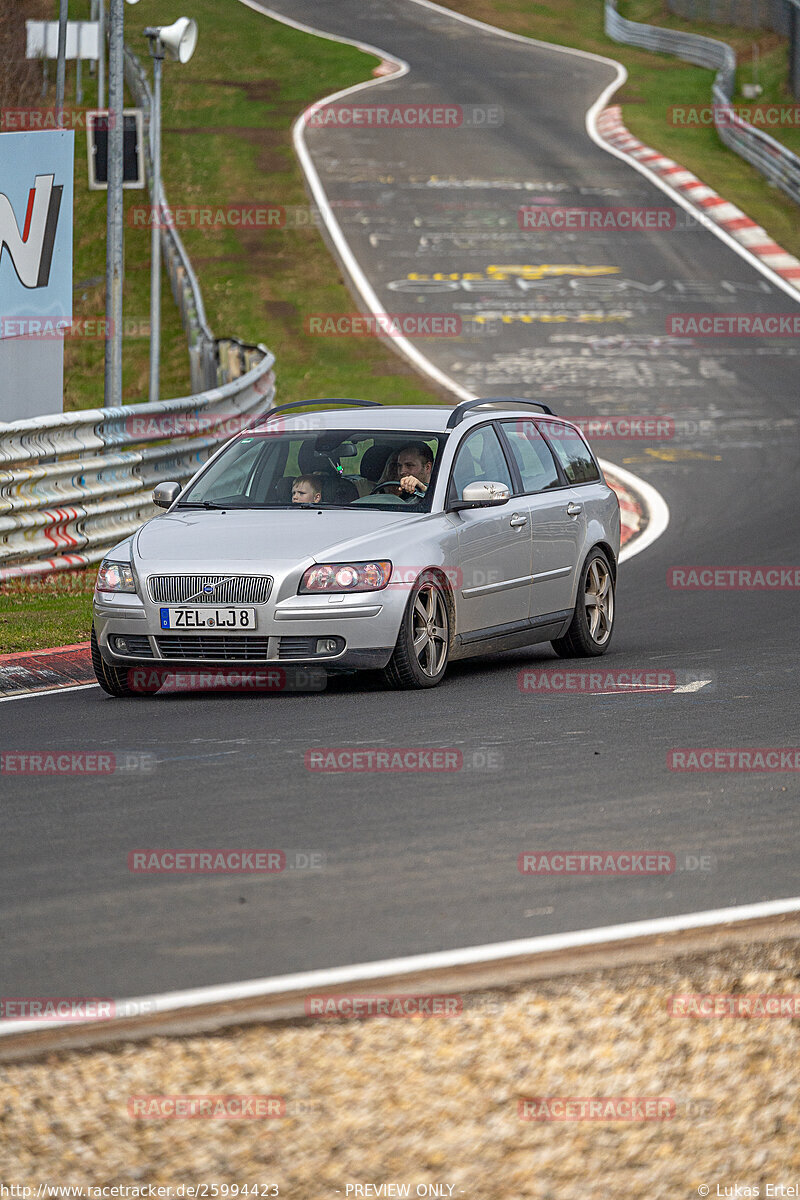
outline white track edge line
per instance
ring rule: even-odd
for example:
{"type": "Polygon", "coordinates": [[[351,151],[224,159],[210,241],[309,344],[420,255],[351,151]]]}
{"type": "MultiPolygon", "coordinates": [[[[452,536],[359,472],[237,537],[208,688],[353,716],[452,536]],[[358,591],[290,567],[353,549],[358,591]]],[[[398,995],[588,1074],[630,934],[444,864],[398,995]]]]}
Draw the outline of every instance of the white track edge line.
{"type": "Polygon", "coordinates": [[[738,906],[529,938],[303,972],[293,974],[176,991],[118,1001],[116,1006],[124,1012],[109,1021],[0,1021],[0,1037],[46,1029],[89,1024],[113,1027],[115,1020],[125,1020],[124,1009],[129,1006],[133,1015],[161,1013],[312,989],[326,989],[365,980],[375,981],[400,975],[483,964],[488,965],[519,957],[539,955],[639,938],[649,938],[691,930],[800,912],[800,896],[738,906]]]}
{"type": "Polygon", "coordinates": [[[50,689],[45,689],[28,692],[24,692],[16,695],[0,696],[0,703],[45,696],[49,696],[96,688],[101,685],[95,683],[67,685],[50,689]]]}
{"type": "Polygon", "coordinates": [[[643,532],[630,543],[621,549],[618,561],[622,563],[650,546],[665,532],[670,520],[670,511],[666,502],[659,492],[650,483],[615,464],[599,459],[601,467],[634,491],[643,504],[648,522],[643,532]]]}

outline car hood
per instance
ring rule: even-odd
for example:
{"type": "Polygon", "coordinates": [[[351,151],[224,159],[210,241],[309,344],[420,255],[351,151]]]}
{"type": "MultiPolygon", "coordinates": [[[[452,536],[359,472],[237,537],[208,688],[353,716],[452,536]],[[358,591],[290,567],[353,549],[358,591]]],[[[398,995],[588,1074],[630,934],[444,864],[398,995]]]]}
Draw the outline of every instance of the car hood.
{"type": "MultiPolygon", "coordinates": [[[[370,543],[377,532],[382,536],[425,520],[422,514],[404,514],[396,518],[391,512],[368,510],[265,509],[259,510],[229,510],[224,511],[208,510],[177,510],[152,519],[137,532],[134,544],[135,558],[145,571],[162,570],[214,571],[223,568],[245,570],[286,568],[338,554],[351,559],[357,556],[359,543],[370,543]]],[[[367,558],[375,553],[366,550],[367,558]]]]}

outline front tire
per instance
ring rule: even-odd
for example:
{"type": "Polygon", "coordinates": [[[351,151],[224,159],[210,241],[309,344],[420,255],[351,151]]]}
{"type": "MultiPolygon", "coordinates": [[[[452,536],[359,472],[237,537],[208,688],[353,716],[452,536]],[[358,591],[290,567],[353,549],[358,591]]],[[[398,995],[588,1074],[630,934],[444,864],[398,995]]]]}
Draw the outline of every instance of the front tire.
{"type": "Polygon", "coordinates": [[[588,556],[580,576],[577,601],[572,621],[566,633],[551,643],[559,657],[566,658],[599,656],[607,651],[613,634],[615,611],[615,588],[613,572],[607,557],[599,548],[595,548],[588,556]]]}
{"type": "Polygon", "coordinates": [[[450,611],[444,587],[432,573],[425,573],[417,580],[404,613],[395,649],[389,663],[382,673],[385,683],[395,689],[417,689],[434,687],[442,680],[448,665],[450,638],[450,611]]]}
{"type": "Polygon", "coordinates": [[[111,664],[102,658],[99,648],[94,628],[92,627],[90,644],[92,663],[97,681],[102,689],[109,695],[118,698],[129,698],[144,695],[144,690],[132,688],[129,683],[129,674],[132,668],[127,666],[121,667],[111,664]]]}

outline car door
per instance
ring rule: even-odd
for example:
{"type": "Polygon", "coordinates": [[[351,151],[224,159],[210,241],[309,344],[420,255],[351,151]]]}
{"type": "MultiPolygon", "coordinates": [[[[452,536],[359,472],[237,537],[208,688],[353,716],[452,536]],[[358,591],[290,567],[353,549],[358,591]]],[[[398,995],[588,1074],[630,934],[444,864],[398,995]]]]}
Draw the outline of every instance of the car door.
{"type": "Polygon", "coordinates": [[[502,431],[520,476],[523,494],[514,502],[529,516],[532,541],[532,581],[530,617],[541,618],[548,614],[567,612],[572,608],[576,571],[585,536],[585,514],[577,490],[570,487],[556,457],[534,422],[528,418],[502,421],[502,431]]]}
{"type": "Polygon", "coordinates": [[[512,495],[507,504],[496,507],[465,509],[458,512],[458,542],[459,632],[463,634],[480,630],[490,630],[497,634],[526,626],[529,618],[531,579],[531,524],[528,516],[519,504],[509,464],[497,433],[490,422],[471,430],[461,442],[454,460],[448,494],[449,499],[460,498],[464,485],[479,480],[498,482],[508,487],[512,495]]]}

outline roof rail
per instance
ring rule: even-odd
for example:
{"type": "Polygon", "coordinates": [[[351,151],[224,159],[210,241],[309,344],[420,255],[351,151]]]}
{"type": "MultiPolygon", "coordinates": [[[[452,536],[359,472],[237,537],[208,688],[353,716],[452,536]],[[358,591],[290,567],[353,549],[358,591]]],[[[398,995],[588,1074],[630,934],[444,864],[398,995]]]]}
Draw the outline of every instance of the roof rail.
{"type": "Polygon", "coordinates": [[[292,409],[314,405],[350,405],[360,407],[385,407],[378,402],[368,401],[349,398],[325,398],[299,400],[276,407],[258,417],[248,428],[253,428],[258,425],[266,422],[278,414],[292,409]]]}
{"type": "Polygon", "coordinates": [[[512,404],[537,407],[547,414],[552,416],[556,415],[547,404],[524,398],[502,396],[498,397],[478,398],[461,402],[453,410],[448,420],[446,428],[451,430],[463,419],[467,412],[479,406],[489,404],[512,404]]]}

